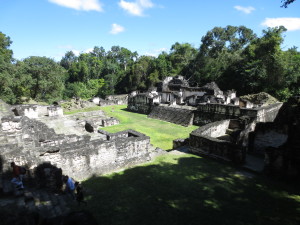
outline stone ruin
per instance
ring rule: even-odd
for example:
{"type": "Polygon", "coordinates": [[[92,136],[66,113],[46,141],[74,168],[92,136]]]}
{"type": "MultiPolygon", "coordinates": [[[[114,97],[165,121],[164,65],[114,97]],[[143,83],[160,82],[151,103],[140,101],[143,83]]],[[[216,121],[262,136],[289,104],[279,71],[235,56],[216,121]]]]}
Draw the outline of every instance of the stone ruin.
{"type": "MultiPolygon", "coordinates": [[[[168,77],[154,90],[144,93],[140,93],[136,91],[130,94],[127,109],[130,111],[147,114],[148,117],[158,119],[185,126],[194,125],[203,126],[191,133],[189,139],[179,139],[173,141],[173,147],[177,148],[184,145],[188,145],[192,153],[209,156],[215,158],[233,162],[240,164],[244,164],[248,153],[258,156],[265,159],[265,171],[271,174],[282,173],[300,177],[299,161],[300,162],[299,138],[295,138],[295,133],[299,135],[299,112],[290,113],[291,110],[286,110],[286,103],[279,102],[267,93],[261,93],[237,97],[235,91],[231,90],[222,92],[214,82],[206,84],[202,87],[190,87],[187,81],[180,76],[175,77],[168,77]],[[289,121],[283,118],[291,118],[291,115],[297,115],[289,121]]],[[[298,98],[298,108],[299,106],[299,96],[298,98]]]]}
{"type": "Polygon", "coordinates": [[[103,99],[99,97],[95,97],[90,100],[92,102],[97,105],[101,106],[116,105],[127,105],[128,101],[128,95],[126,94],[122,94],[124,95],[109,95],[104,98],[106,99],[103,99]]]}
{"type": "Polygon", "coordinates": [[[189,140],[190,152],[201,155],[205,155],[213,158],[220,159],[233,162],[237,164],[241,164],[245,163],[247,139],[248,135],[245,131],[253,128],[254,124],[246,120],[223,120],[207,124],[193,131],[190,135],[189,140]]]}
{"type": "MultiPolygon", "coordinates": [[[[17,116],[7,110],[1,113],[0,138],[1,172],[10,171],[10,162],[13,161],[20,165],[25,165],[34,175],[36,170],[41,165],[48,164],[62,169],[62,173],[70,176],[78,180],[85,179],[93,175],[106,173],[118,170],[150,160],[155,153],[155,150],[150,143],[150,138],[138,132],[131,130],[124,131],[113,134],[97,132],[98,126],[106,126],[119,122],[113,118],[108,118],[103,115],[99,117],[100,112],[94,112],[84,113],[61,117],[51,117],[29,118],[25,115],[17,116]],[[88,123],[93,129],[92,133],[88,132],[86,128],[88,123]],[[99,123],[95,125],[97,116],[99,123]],[[81,128],[76,130],[76,126],[81,128]]],[[[38,107],[34,107],[33,111],[37,111],[38,107]]],[[[6,109],[10,107],[5,104],[6,109]]],[[[31,112],[30,109],[25,112],[31,112]]]]}
{"type": "Polygon", "coordinates": [[[154,90],[144,93],[132,92],[129,97],[127,109],[130,111],[147,114],[149,117],[174,123],[185,126],[193,125],[202,125],[216,121],[227,119],[237,119],[240,117],[247,116],[260,122],[272,122],[276,116],[282,104],[274,98],[266,93],[237,97],[235,90],[221,91],[215,82],[209,83],[201,87],[190,87],[187,81],[181,76],[177,76],[175,77],[168,77],[154,90]]]}

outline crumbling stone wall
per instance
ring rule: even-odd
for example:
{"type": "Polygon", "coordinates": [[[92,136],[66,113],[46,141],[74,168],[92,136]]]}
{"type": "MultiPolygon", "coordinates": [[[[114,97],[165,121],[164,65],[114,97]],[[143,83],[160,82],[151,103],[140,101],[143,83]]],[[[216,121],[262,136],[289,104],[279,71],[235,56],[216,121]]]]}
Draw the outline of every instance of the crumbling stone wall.
{"type": "Polygon", "coordinates": [[[140,94],[129,98],[127,108],[129,111],[136,112],[144,114],[149,114],[151,111],[153,107],[153,100],[149,98],[146,94],[140,94]]]}
{"type": "Polygon", "coordinates": [[[12,160],[18,164],[25,165],[32,170],[42,164],[46,162],[50,163],[55,166],[62,169],[64,173],[76,179],[84,179],[96,174],[100,174],[116,170],[149,160],[150,138],[140,133],[133,131],[124,131],[119,134],[107,134],[107,140],[91,140],[90,136],[84,136],[56,134],[53,129],[50,129],[42,122],[24,117],[7,117],[2,119],[5,129],[1,132],[7,140],[0,144],[0,152],[4,170],[10,170],[9,165],[12,160]]]}
{"type": "Polygon", "coordinates": [[[102,127],[104,127],[116,125],[120,123],[119,120],[115,119],[117,118],[109,117],[111,118],[102,119],[102,127]]]}
{"type": "Polygon", "coordinates": [[[193,153],[208,156],[210,157],[227,161],[231,161],[235,163],[240,164],[244,163],[245,157],[245,149],[230,140],[223,139],[219,139],[220,136],[225,135],[228,129],[230,124],[230,120],[222,120],[224,121],[219,121],[208,124],[201,127],[191,133],[189,139],[190,152],[193,153]]]}
{"type": "Polygon", "coordinates": [[[15,116],[25,116],[29,118],[38,118],[39,114],[38,113],[38,106],[36,105],[17,105],[13,107],[12,110],[14,112],[15,116]]]}
{"type": "Polygon", "coordinates": [[[152,110],[148,116],[150,118],[157,119],[173,123],[178,124],[184,126],[189,126],[193,124],[194,113],[193,110],[186,109],[180,108],[171,107],[163,106],[154,106],[152,110]]]}
{"type": "Polygon", "coordinates": [[[47,107],[48,116],[50,117],[55,116],[63,116],[63,110],[61,106],[51,106],[47,107]]]}
{"type": "Polygon", "coordinates": [[[240,117],[245,116],[256,119],[256,121],[261,122],[270,122],[274,121],[283,103],[276,103],[271,105],[252,109],[246,108],[242,108],[238,106],[233,105],[213,104],[208,104],[198,105],[196,112],[195,110],[194,125],[200,125],[207,124],[215,121],[227,119],[235,119],[240,117]]]}

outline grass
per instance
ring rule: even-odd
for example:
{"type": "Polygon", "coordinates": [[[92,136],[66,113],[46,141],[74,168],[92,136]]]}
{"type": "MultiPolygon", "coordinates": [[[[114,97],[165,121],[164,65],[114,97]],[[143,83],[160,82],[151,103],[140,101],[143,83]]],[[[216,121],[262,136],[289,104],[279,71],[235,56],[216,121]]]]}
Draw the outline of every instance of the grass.
{"type": "MultiPolygon", "coordinates": [[[[68,111],[64,110],[64,114],[67,115],[69,115],[82,112],[87,112],[101,110],[101,107],[99,106],[94,106],[96,107],[91,107],[87,108],[79,109],[68,111]]],[[[64,107],[64,104],[61,105],[64,107]]]]}
{"type": "MultiPolygon", "coordinates": [[[[187,224],[192,225],[197,224],[214,225],[218,224],[227,225],[295,225],[300,224],[300,205],[299,188],[289,186],[262,177],[248,178],[236,172],[236,168],[190,154],[180,155],[169,154],[158,157],[155,161],[119,172],[103,176],[93,177],[83,182],[86,193],[87,206],[79,206],[79,208],[91,211],[101,225],[129,225],[133,224],[146,225],[176,225],[187,224]]],[[[132,113],[125,111],[125,105],[96,108],[103,110],[110,116],[116,117],[121,121],[120,125],[104,128],[111,133],[127,129],[134,129],[150,136],[153,144],[164,149],[169,149],[173,139],[187,136],[195,127],[186,128],[158,120],[149,119],[144,115],[132,113]]]]}
{"type": "Polygon", "coordinates": [[[266,179],[256,178],[248,178],[237,174],[235,168],[193,155],[176,155],[168,154],[159,157],[153,162],[102,177],[95,177],[83,182],[83,186],[87,189],[86,198],[88,205],[83,208],[92,212],[100,224],[129,225],[135,224],[144,225],[178,225],[185,224],[194,225],[198,224],[215,225],[219,224],[226,225],[253,225],[257,224],[266,225],[295,225],[300,223],[300,203],[299,190],[285,186],[266,179]]]}
{"type": "Polygon", "coordinates": [[[102,110],[109,116],[119,119],[120,123],[121,124],[104,128],[102,129],[112,133],[122,131],[128,129],[132,129],[145,134],[150,137],[151,144],[162,149],[167,150],[172,148],[173,142],[174,139],[183,138],[187,138],[192,131],[199,127],[195,126],[185,127],[171,123],[155,119],[147,118],[147,115],[129,112],[130,111],[126,111],[126,105],[118,105],[116,106],[111,106],[101,107],[101,111],[102,110]]]}

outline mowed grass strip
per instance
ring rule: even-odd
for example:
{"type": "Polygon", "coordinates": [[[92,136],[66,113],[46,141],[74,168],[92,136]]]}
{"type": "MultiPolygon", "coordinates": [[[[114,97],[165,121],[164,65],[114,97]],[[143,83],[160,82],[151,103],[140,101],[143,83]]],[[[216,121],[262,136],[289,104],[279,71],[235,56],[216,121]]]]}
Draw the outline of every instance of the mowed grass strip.
{"type": "Polygon", "coordinates": [[[82,206],[83,209],[91,211],[101,225],[109,224],[128,225],[136,224],[143,225],[180,225],[184,224],[195,225],[203,224],[208,225],[253,225],[257,224],[266,225],[295,225],[300,224],[300,202],[299,191],[295,188],[271,181],[265,178],[249,178],[237,173],[235,168],[210,160],[189,154],[181,155],[167,154],[159,157],[153,162],[125,170],[121,172],[99,177],[94,177],[83,182],[86,192],[87,206],[82,206]]]}
{"type": "Polygon", "coordinates": [[[128,129],[132,129],[142,133],[150,137],[151,144],[162,149],[167,150],[172,148],[173,142],[174,139],[183,138],[187,138],[192,131],[199,127],[195,126],[185,127],[171,123],[155,119],[147,118],[147,115],[136,113],[130,112],[126,110],[127,105],[118,105],[112,106],[101,107],[101,111],[102,110],[109,116],[117,118],[121,124],[103,128],[103,130],[114,133],[128,129]]]}

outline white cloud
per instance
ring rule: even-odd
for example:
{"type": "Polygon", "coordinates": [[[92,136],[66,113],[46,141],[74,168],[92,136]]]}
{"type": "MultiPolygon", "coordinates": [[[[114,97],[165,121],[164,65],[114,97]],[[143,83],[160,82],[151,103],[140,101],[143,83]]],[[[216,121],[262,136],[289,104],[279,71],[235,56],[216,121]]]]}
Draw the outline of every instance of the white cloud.
{"type": "Polygon", "coordinates": [[[246,14],[248,14],[253,13],[251,12],[255,10],[255,8],[251,6],[246,7],[240,6],[234,6],[235,9],[242,12],[246,14]]]}
{"type": "Polygon", "coordinates": [[[94,10],[95,11],[103,11],[101,3],[97,0],[48,0],[48,1],[58,5],[70,8],[77,10],[90,11],[94,10]]]}
{"type": "Polygon", "coordinates": [[[113,34],[117,34],[122,32],[125,31],[125,28],[120,25],[114,23],[113,25],[112,23],[112,27],[110,33],[113,34]]]}
{"type": "Polygon", "coordinates": [[[78,56],[83,53],[88,53],[92,52],[94,48],[90,48],[86,49],[82,51],[83,50],[71,49],[71,51],[77,56],[78,56]]]}
{"type": "Polygon", "coordinates": [[[84,49],[84,53],[89,53],[93,51],[95,49],[93,48],[89,48],[85,50],[84,49]]]}
{"type": "Polygon", "coordinates": [[[261,25],[269,27],[274,27],[283,26],[289,31],[291,31],[300,30],[300,18],[266,18],[262,23],[261,25]]]}
{"type": "Polygon", "coordinates": [[[135,16],[141,16],[145,15],[143,13],[145,9],[154,7],[154,4],[150,1],[152,0],[137,0],[134,2],[128,2],[124,0],[122,0],[119,2],[119,6],[129,13],[135,16]]]}
{"type": "Polygon", "coordinates": [[[81,53],[81,51],[74,49],[70,50],[77,56],[79,56],[81,53]]]}
{"type": "Polygon", "coordinates": [[[158,49],[153,49],[149,51],[144,53],[144,55],[149,56],[157,57],[158,55],[164,51],[166,52],[168,49],[166,48],[162,48],[158,49]]]}

